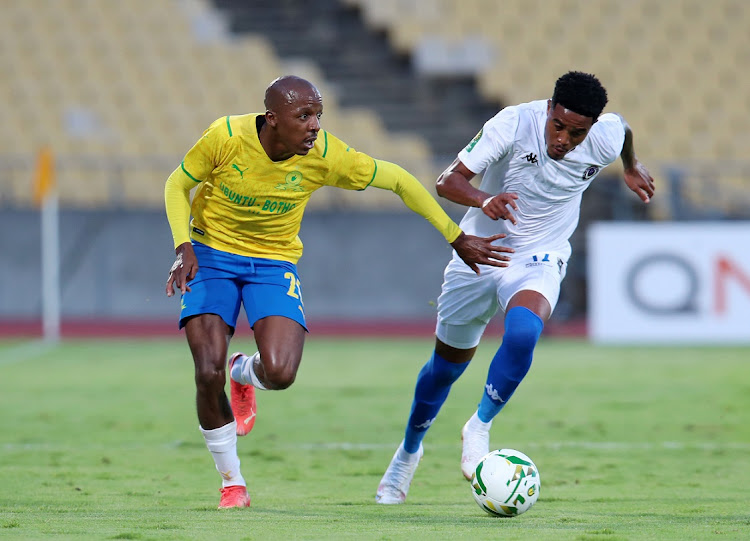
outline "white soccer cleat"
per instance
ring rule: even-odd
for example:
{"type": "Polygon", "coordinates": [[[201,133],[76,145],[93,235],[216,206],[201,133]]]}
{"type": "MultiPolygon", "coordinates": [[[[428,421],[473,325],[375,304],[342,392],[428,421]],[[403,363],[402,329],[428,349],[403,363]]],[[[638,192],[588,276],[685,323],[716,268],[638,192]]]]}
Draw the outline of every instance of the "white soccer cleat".
{"type": "Polygon", "coordinates": [[[408,453],[404,450],[402,441],[393,457],[378,487],[376,497],[376,503],[381,504],[399,504],[404,503],[411,483],[418,465],[424,453],[422,444],[416,453],[408,453]]]}
{"type": "Polygon", "coordinates": [[[461,470],[464,477],[470,481],[478,464],[482,457],[489,453],[489,444],[490,438],[488,430],[474,429],[470,419],[464,426],[461,431],[462,445],[461,470]]]}

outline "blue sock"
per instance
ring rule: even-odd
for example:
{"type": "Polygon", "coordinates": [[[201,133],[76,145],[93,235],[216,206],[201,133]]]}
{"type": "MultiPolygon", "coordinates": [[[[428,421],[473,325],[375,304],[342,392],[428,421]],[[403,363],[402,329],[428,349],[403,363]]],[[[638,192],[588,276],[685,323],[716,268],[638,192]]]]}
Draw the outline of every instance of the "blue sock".
{"type": "Polygon", "coordinates": [[[418,376],[414,396],[412,407],[405,434],[404,449],[410,453],[416,453],[429,427],[436,417],[441,407],[447,398],[452,384],[459,378],[470,362],[459,364],[448,362],[433,351],[431,359],[424,365],[418,376]]]}
{"type": "Polygon", "coordinates": [[[515,307],[507,312],[505,320],[505,331],[502,343],[490,364],[485,391],[482,396],[477,413],[480,420],[484,422],[489,422],[497,415],[507,402],[529,370],[532,360],[534,349],[544,326],[543,321],[536,314],[524,307],[515,307]]]}

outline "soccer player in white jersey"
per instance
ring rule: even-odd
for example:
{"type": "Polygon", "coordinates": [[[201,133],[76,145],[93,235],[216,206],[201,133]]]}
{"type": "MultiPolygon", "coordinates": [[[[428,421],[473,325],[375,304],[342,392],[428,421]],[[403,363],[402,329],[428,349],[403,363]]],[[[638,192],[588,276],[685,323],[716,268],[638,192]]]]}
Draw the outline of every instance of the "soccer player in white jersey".
{"type": "Polygon", "coordinates": [[[601,114],[607,102],[607,93],[596,77],[582,72],[568,72],[557,80],[552,98],[505,108],[489,121],[437,180],[437,194],[469,208],[459,226],[467,233],[483,236],[502,233],[507,236],[499,243],[515,250],[508,268],[481,267],[480,275],[472,272],[454,255],[445,270],[442,292],[439,298],[435,351],[419,373],[405,435],[378,487],[376,501],[382,504],[403,504],[423,450],[422,441],[454,384],[469,364],[489,321],[499,308],[505,312],[503,342],[492,359],[478,408],[462,429],[461,473],[469,480],[480,458],[489,452],[489,433],[493,418],[502,410],[530,368],[533,352],[544,325],[555,307],[571,250],[569,239],[578,222],[582,194],[600,171],[621,156],[624,167],[624,182],[647,204],[655,191],[652,177],[635,156],[632,131],[623,118],[614,113],[601,114]],[[469,184],[472,177],[484,173],[479,189],[469,184]]]}

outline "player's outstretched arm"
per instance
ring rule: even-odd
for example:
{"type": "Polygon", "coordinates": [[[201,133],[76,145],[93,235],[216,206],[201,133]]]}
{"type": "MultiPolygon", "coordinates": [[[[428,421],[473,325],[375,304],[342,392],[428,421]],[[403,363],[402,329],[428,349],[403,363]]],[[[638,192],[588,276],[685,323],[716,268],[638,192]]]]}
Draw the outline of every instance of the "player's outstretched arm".
{"type": "Polygon", "coordinates": [[[518,207],[515,201],[518,197],[516,193],[504,193],[493,195],[478,189],[471,185],[470,181],[475,175],[457,157],[452,164],[439,176],[436,185],[438,195],[461,205],[481,208],[485,215],[494,220],[507,219],[516,225],[516,219],[510,208],[517,211],[518,207]]]}
{"type": "Polygon", "coordinates": [[[503,236],[499,235],[486,238],[467,235],[455,224],[419,181],[412,175],[398,165],[378,159],[378,172],[371,186],[392,191],[398,195],[410,209],[427,219],[434,227],[440,231],[464,262],[478,274],[479,270],[477,265],[481,264],[499,267],[506,267],[510,258],[504,254],[513,253],[512,249],[501,246],[496,246],[491,243],[503,236]]]}
{"type": "Polygon", "coordinates": [[[176,259],[169,272],[169,276],[166,285],[166,294],[170,297],[175,294],[175,285],[183,294],[190,289],[186,283],[194,277],[198,269],[197,260],[189,236],[190,205],[189,192],[197,184],[182,171],[182,167],[178,167],[169,177],[165,186],[165,204],[168,221],[172,232],[175,247],[176,259]]]}
{"type": "Polygon", "coordinates": [[[514,249],[502,246],[493,245],[492,242],[504,238],[506,234],[499,234],[489,237],[479,237],[462,233],[459,236],[451,245],[459,256],[476,274],[480,274],[478,264],[488,265],[498,267],[507,267],[511,257],[503,254],[509,254],[514,252],[514,249]]]}
{"type": "Polygon", "coordinates": [[[635,155],[632,130],[624,118],[620,116],[621,121],[625,129],[625,138],[621,154],[624,170],[624,180],[627,186],[645,203],[649,203],[651,197],[653,197],[655,189],[654,182],[647,168],[639,162],[635,155]]]}

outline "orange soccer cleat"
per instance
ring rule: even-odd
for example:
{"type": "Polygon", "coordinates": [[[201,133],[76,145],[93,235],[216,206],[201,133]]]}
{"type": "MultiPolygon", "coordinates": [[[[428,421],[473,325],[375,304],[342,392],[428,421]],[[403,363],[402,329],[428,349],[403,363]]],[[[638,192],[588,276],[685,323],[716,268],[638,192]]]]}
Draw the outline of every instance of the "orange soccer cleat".
{"type": "Polygon", "coordinates": [[[221,495],[220,503],[218,507],[219,509],[240,507],[249,507],[251,504],[251,500],[249,495],[245,486],[237,485],[230,486],[220,489],[221,495]]]}
{"type": "Polygon", "coordinates": [[[254,386],[247,384],[242,384],[231,378],[232,367],[235,361],[245,354],[238,352],[231,355],[228,365],[230,376],[230,386],[231,406],[236,422],[236,432],[238,436],[243,436],[249,433],[253,428],[255,421],[257,408],[256,403],[254,386]]]}

